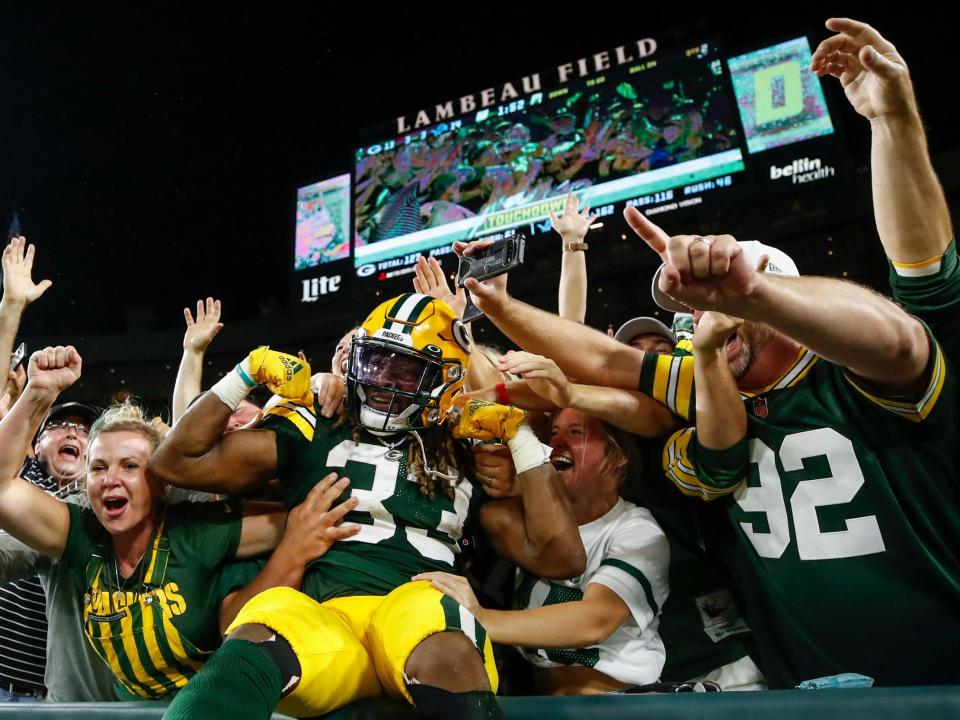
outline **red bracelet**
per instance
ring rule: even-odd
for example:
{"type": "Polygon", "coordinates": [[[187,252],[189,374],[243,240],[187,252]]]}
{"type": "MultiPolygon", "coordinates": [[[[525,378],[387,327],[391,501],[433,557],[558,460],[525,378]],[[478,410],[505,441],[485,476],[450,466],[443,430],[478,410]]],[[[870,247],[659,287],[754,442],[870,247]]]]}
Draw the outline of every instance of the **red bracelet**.
{"type": "Polygon", "coordinates": [[[498,402],[503,405],[511,406],[511,400],[508,392],[506,388],[505,383],[501,382],[496,385],[495,388],[498,402]]]}

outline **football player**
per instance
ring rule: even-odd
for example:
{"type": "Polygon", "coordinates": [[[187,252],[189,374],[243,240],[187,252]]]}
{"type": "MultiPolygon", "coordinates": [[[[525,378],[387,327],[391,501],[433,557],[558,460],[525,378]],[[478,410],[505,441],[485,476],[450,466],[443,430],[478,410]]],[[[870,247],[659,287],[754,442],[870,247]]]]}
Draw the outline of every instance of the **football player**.
{"type": "Polygon", "coordinates": [[[279,476],[285,502],[294,506],[327,471],[349,475],[350,485],[343,495],[359,502],[344,520],[361,525],[360,533],[334,547],[308,569],[300,588],[276,587],[259,594],[240,611],[223,646],[166,712],[172,718],[230,714],[234,718],[267,718],[276,706],[290,715],[311,716],[329,712],[357,698],[386,694],[413,702],[427,717],[500,717],[495,695],[498,680],[486,631],[468,611],[424,581],[410,582],[412,575],[452,569],[465,523],[475,513],[501,552],[523,567],[544,577],[569,578],[583,572],[585,556],[570,506],[549,460],[550,448],[541,445],[517,409],[471,401],[454,420],[454,407],[470,362],[470,343],[463,325],[446,303],[421,294],[406,294],[381,304],[366,319],[351,342],[347,371],[346,423],[323,418],[309,388],[310,370],[297,358],[261,348],[253,352],[188,411],[154,456],[151,471],[184,487],[238,493],[279,476]],[[462,436],[506,439],[517,467],[519,497],[484,501],[484,494],[469,478],[471,456],[466,445],[453,439],[452,424],[462,436]],[[269,411],[259,428],[222,435],[233,408],[260,382],[288,400],[269,411]]]}

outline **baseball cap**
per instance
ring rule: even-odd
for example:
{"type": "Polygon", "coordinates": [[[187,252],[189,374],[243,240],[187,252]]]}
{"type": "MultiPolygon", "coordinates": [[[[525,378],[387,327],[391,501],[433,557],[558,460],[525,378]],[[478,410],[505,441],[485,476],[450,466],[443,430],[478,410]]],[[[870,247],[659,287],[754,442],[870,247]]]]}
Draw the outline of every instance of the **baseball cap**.
{"type": "Polygon", "coordinates": [[[614,335],[614,339],[619,342],[627,344],[634,338],[640,335],[649,334],[655,334],[668,340],[674,345],[676,345],[677,339],[673,332],[662,322],[652,317],[643,316],[630,319],[619,328],[614,335]]]}
{"type": "MultiPolygon", "coordinates": [[[[793,260],[783,251],[757,241],[738,241],[749,261],[755,266],[761,257],[765,254],[769,257],[765,272],[770,274],[795,277],[799,277],[800,274],[793,260]]],[[[654,300],[658,306],[669,311],[689,313],[691,308],[671,298],[660,290],[658,286],[659,277],[665,265],[662,264],[655,273],[652,281],[651,292],[654,300]]]]}
{"type": "Polygon", "coordinates": [[[37,437],[43,432],[50,423],[62,417],[73,416],[81,418],[86,421],[88,427],[91,427],[100,414],[96,409],[91,406],[78,402],[66,402],[51,407],[44,418],[37,433],[37,437]]]}

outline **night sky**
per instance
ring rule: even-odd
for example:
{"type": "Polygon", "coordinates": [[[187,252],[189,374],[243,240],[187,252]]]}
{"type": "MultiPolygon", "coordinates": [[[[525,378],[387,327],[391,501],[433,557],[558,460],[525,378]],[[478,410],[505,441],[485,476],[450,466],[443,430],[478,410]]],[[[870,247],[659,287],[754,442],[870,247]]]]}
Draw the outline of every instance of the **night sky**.
{"type": "MultiPolygon", "coordinates": [[[[23,232],[40,247],[36,278],[51,277],[55,285],[24,320],[24,334],[121,333],[132,327],[176,330],[182,326],[181,307],[202,294],[222,297],[228,322],[281,310],[288,305],[296,187],[347,170],[361,129],[470,92],[692,22],[690,12],[681,6],[651,12],[521,13],[499,18],[494,5],[397,6],[391,15],[372,8],[350,20],[320,10],[243,12],[225,4],[219,7],[91,9],[91,4],[13,2],[0,10],[0,86],[4,100],[0,114],[0,223],[5,228],[16,202],[22,209],[23,232]]],[[[911,65],[937,154],[957,146],[954,104],[958,78],[952,22],[942,15],[919,19],[875,12],[865,16],[891,37],[911,65]]],[[[732,50],[810,32],[825,38],[821,14],[791,14],[772,4],[768,14],[755,15],[731,9],[693,21],[732,50]]],[[[867,125],[851,114],[844,118],[854,155],[866,161],[867,125]]]]}

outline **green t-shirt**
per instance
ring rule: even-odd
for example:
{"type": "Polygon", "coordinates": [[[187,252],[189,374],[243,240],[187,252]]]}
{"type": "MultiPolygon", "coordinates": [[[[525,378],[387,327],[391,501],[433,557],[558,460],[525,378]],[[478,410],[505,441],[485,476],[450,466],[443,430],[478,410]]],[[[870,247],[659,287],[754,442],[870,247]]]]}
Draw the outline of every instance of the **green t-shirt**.
{"type": "MultiPolygon", "coordinates": [[[[684,492],[716,500],[729,519],[724,554],[731,567],[759,653],[760,663],[772,687],[790,687],[805,679],[852,671],[874,677],[878,685],[953,683],[960,679],[960,554],[960,468],[958,464],[958,381],[951,349],[957,345],[956,305],[960,302],[960,273],[952,247],[936,274],[921,279],[898,277],[894,289],[904,307],[946,332],[947,350],[933,341],[929,383],[916,398],[886,398],[843,369],[805,351],[790,370],[771,390],[743,399],[748,416],[748,438],[722,453],[698,447],[693,429],[677,432],[663,456],[667,473],[684,492]],[[925,302],[940,309],[954,305],[953,317],[929,312],[925,302]]],[[[674,403],[690,407],[682,394],[673,393],[674,403]]]]}
{"type": "Polygon", "coordinates": [[[165,508],[161,522],[136,570],[127,578],[120,577],[110,537],[90,509],[68,504],[70,528],[62,560],[83,594],[83,623],[93,648],[113,670],[123,688],[137,699],[157,699],[184,686],[201,666],[204,659],[220,644],[218,617],[224,564],[235,555],[239,543],[242,520],[239,505],[223,503],[180,503],[165,508]]]}
{"type": "MultiPolygon", "coordinates": [[[[388,593],[418,573],[437,570],[452,572],[463,526],[483,496],[466,478],[456,484],[454,500],[438,494],[432,499],[421,492],[418,481],[408,467],[408,443],[415,442],[411,437],[394,451],[371,434],[361,430],[355,441],[349,425],[335,428],[333,422],[321,416],[316,405],[312,409],[285,403],[269,411],[261,426],[276,432],[278,470],[284,502],[291,507],[300,503],[314,485],[331,471],[350,478],[350,486],[337,502],[356,496],[360,504],[345,517],[345,522],[361,524],[361,531],[348,540],[339,542],[309,566],[302,585],[303,592],[320,601],[339,596],[388,593]]],[[[384,439],[394,444],[401,436],[395,435],[384,439]]]]}

